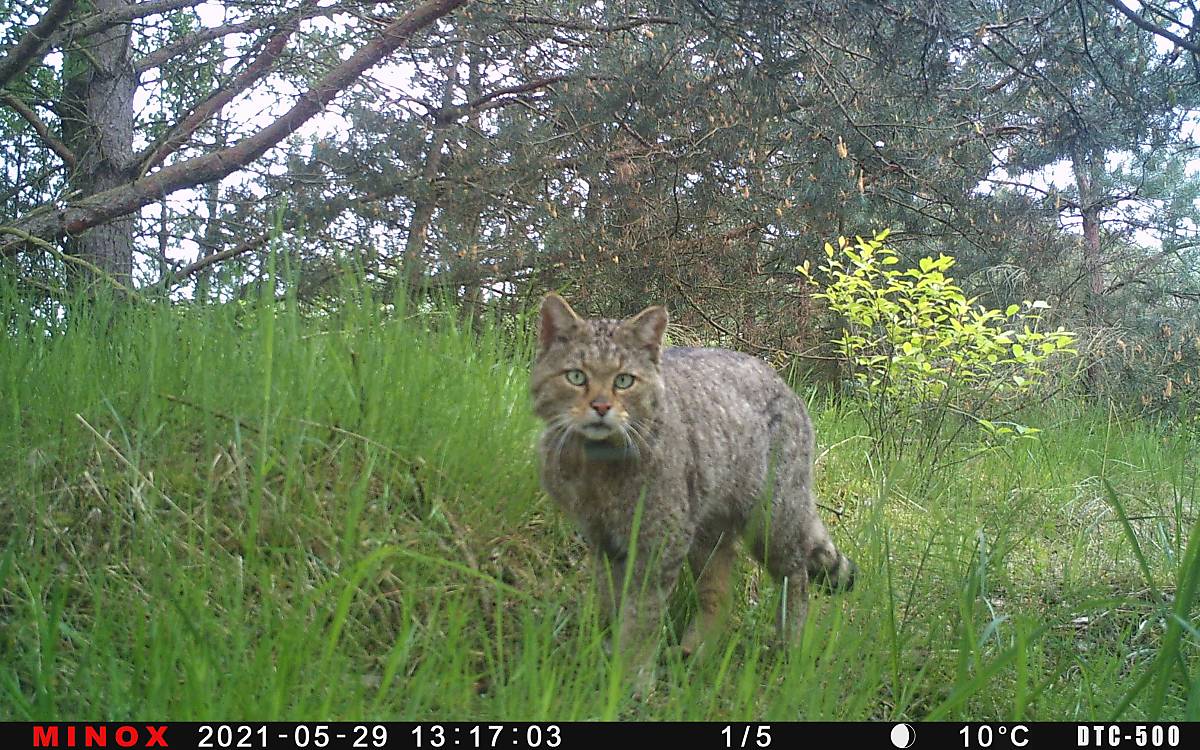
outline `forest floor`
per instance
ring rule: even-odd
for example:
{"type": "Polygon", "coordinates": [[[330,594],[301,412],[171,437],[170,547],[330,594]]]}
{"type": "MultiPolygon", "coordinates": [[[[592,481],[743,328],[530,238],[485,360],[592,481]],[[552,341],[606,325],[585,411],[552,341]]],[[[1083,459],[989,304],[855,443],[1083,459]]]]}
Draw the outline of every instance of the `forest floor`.
{"type": "Polygon", "coordinates": [[[514,329],[466,333],[449,314],[382,312],[365,303],[305,318],[289,306],[236,305],[202,311],[150,307],[82,316],[66,332],[5,308],[9,327],[0,350],[0,719],[189,719],[608,720],[1015,720],[1200,719],[1200,607],[1197,603],[1200,439],[1183,428],[1119,418],[1107,409],[1060,402],[1024,418],[1043,432],[926,476],[919,461],[874,462],[853,405],[812,400],[818,439],[817,489],[835,540],[861,566],[857,587],[848,595],[814,595],[804,642],[786,651],[771,642],[777,588],[744,557],[737,566],[736,610],[728,631],[703,658],[683,659],[674,640],[691,606],[686,595],[676,597],[652,695],[634,697],[604,647],[584,546],[537,485],[534,444],[539,429],[527,397],[528,337],[514,329]]]}

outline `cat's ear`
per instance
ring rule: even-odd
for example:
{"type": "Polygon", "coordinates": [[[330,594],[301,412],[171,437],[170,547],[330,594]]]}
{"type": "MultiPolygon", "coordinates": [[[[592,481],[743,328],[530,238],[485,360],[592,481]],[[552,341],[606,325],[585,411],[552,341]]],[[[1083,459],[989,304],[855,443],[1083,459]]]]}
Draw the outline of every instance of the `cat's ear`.
{"type": "Polygon", "coordinates": [[[651,352],[653,357],[657,362],[663,343],[663,338],[669,319],[667,311],[663,306],[651,306],[631,318],[627,319],[621,323],[620,328],[624,335],[651,352]]]}
{"type": "Polygon", "coordinates": [[[556,339],[569,337],[575,330],[582,320],[572,309],[562,297],[552,292],[544,296],[540,310],[539,339],[539,349],[545,351],[556,339]]]}

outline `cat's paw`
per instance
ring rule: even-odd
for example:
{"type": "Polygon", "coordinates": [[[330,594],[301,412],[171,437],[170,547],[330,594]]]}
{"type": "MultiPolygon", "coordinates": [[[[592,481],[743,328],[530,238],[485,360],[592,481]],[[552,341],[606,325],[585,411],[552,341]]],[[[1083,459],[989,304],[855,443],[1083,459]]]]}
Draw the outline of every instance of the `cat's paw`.
{"type": "Polygon", "coordinates": [[[694,623],[688,627],[681,641],[681,647],[682,655],[686,658],[690,658],[694,656],[698,656],[703,646],[703,637],[698,627],[694,623]]]}
{"type": "Polygon", "coordinates": [[[634,670],[631,680],[634,700],[643,701],[651,697],[654,693],[657,687],[657,679],[656,670],[653,665],[644,665],[634,670]]]}

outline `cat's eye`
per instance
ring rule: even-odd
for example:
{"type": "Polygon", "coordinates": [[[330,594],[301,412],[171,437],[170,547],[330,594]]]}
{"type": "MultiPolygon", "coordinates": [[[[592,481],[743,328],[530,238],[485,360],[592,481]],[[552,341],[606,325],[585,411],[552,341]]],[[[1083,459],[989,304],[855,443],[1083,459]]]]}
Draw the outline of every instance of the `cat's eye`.
{"type": "Polygon", "coordinates": [[[614,381],[614,388],[622,390],[627,389],[632,386],[635,380],[634,376],[627,373],[622,373],[617,375],[614,381]]]}
{"type": "Polygon", "coordinates": [[[587,377],[580,369],[571,369],[564,374],[569,383],[576,386],[583,386],[587,381],[587,377]]]}

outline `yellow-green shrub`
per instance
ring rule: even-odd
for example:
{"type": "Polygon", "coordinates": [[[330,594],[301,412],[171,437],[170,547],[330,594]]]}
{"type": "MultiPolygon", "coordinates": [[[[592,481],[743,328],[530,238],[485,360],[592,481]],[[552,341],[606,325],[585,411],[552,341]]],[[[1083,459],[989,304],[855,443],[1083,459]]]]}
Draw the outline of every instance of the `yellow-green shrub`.
{"type": "MultiPolygon", "coordinates": [[[[1041,300],[1009,305],[1004,311],[986,308],[968,297],[948,273],[956,261],[948,255],[921,258],[916,267],[901,269],[898,253],[885,243],[887,230],[870,239],[838,239],[837,246],[825,243],[825,261],[814,274],[808,262],[796,268],[803,278],[821,289],[814,294],[845,321],[841,336],[833,342],[840,356],[845,359],[881,430],[900,418],[913,417],[913,411],[948,410],[966,415],[993,435],[1028,434],[1017,425],[1007,426],[989,421],[1005,411],[1003,403],[1024,398],[1045,378],[1047,361],[1065,353],[1074,353],[1075,335],[1060,327],[1052,331],[1040,331],[1041,311],[1050,306],[1041,300]]],[[[923,427],[942,426],[942,414],[933,420],[926,414],[917,416],[923,427]]],[[[899,430],[911,430],[912,424],[904,423],[899,430]]]]}

